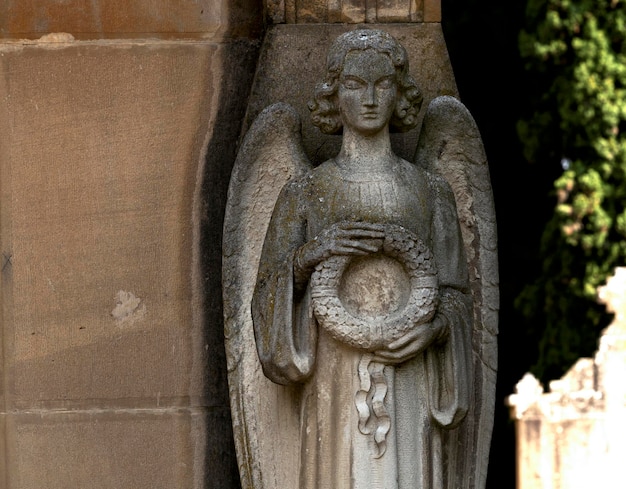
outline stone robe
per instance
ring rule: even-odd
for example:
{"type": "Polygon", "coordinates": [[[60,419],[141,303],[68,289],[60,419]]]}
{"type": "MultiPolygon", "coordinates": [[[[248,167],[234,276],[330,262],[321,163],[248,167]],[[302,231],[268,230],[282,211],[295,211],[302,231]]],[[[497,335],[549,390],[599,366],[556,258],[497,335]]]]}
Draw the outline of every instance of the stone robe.
{"type": "MultiPolygon", "coordinates": [[[[298,385],[295,389],[301,425],[300,489],[438,489],[455,486],[448,474],[453,463],[445,453],[447,431],[459,424],[467,411],[471,377],[470,344],[472,317],[472,300],[469,292],[467,266],[452,192],[443,180],[399,158],[393,167],[381,172],[346,172],[331,159],[302,178],[288,183],[281,191],[266,236],[252,306],[255,335],[259,356],[265,375],[277,384],[298,385]],[[380,365],[385,411],[389,424],[382,456],[373,432],[367,435],[359,427],[359,421],[376,431],[384,418],[360,419],[355,399],[365,376],[376,382],[376,364],[364,362],[369,352],[358,350],[336,341],[318,325],[312,311],[309,284],[294,284],[293,261],[298,249],[333,224],[342,221],[361,221],[401,225],[415,234],[431,249],[438,270],[440,301],[437,313],[448,323],[445,338],[412,359],[398,365],[380,365]]],[[[368,399],[370,406],[375,402],[373,390],[368,399]]]]}

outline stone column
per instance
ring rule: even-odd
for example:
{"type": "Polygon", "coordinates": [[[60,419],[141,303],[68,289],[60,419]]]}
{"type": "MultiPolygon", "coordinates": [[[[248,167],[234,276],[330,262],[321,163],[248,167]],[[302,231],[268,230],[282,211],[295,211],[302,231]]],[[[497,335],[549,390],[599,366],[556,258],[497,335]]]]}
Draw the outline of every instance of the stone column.
{"type": "Polygon", "coordinates": [[[0,6],[0,246],[2,251],[0,342],[0,489],[134,488],[230,488],[238,485],[227,393],[221,305],[220,240],[226,190],[258,51],[261,7],[254,0],[237,2],[207,0],[65,1],[44,0],[37,2],[3,2],[0,6]]]}

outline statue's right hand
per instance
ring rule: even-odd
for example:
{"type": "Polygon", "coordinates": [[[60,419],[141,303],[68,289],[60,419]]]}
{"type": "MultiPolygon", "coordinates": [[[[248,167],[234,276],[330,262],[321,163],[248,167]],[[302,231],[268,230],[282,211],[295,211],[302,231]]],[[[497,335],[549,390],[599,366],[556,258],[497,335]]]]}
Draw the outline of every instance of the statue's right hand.
{"type": "Polygon", "coordinates": [[[378,252],[382,246],[384,237],[384,226],[380,224],[364,222],[340,222],[332,225],[300,248],[296,253],[294,264],[295,274],[310,274],[317,264],[333,255],[364,255],[378,252]]]}

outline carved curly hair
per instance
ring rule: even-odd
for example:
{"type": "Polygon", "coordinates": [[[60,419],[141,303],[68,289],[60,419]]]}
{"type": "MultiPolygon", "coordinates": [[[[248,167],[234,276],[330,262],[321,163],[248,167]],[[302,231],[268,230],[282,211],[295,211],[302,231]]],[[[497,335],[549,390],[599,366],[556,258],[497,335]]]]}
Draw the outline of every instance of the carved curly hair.
{"type": "Polygon", "coordinates": [[[326,134],[336,134],[342,132],[342,123],[336,97],[339,85],[339,81],[346,55],[351,51],[364,51],[370,49],[389,56],[396,70],[399,91],[395,109],[390,122],[391,129],[400,132],[405,132],[415,127],[417,123],[417,115],[422,105],[423,97],[421,92],[415,81],[410,75],[408,69],[408,57],[405,49],[389,34],[383,31],[371,29],[359,29],[342,34],[334,41],[329,50],[327,58],[327,69],[326,80],[316,86],[313,100],[309,102],[308,106],[310,110],[313,124],[326,134]]]}

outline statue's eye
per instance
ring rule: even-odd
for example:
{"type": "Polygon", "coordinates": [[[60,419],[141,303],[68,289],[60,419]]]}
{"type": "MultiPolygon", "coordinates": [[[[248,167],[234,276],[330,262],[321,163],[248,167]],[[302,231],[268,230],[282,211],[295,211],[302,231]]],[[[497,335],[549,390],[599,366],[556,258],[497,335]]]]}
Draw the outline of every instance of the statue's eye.
{"type": "Polygon", "coordinates": [[[352,78],[345,78],[342,83],[344,87],[345,88],[351,90],[360,89],[364,85],[359,80],[352,78]]]}
{"type": "Polygon", "coordinates": [[[383,78],[376,83],[377,88],[384,89],[388,89],[393,88],[394,83],[392,78],[383,78]]]}

